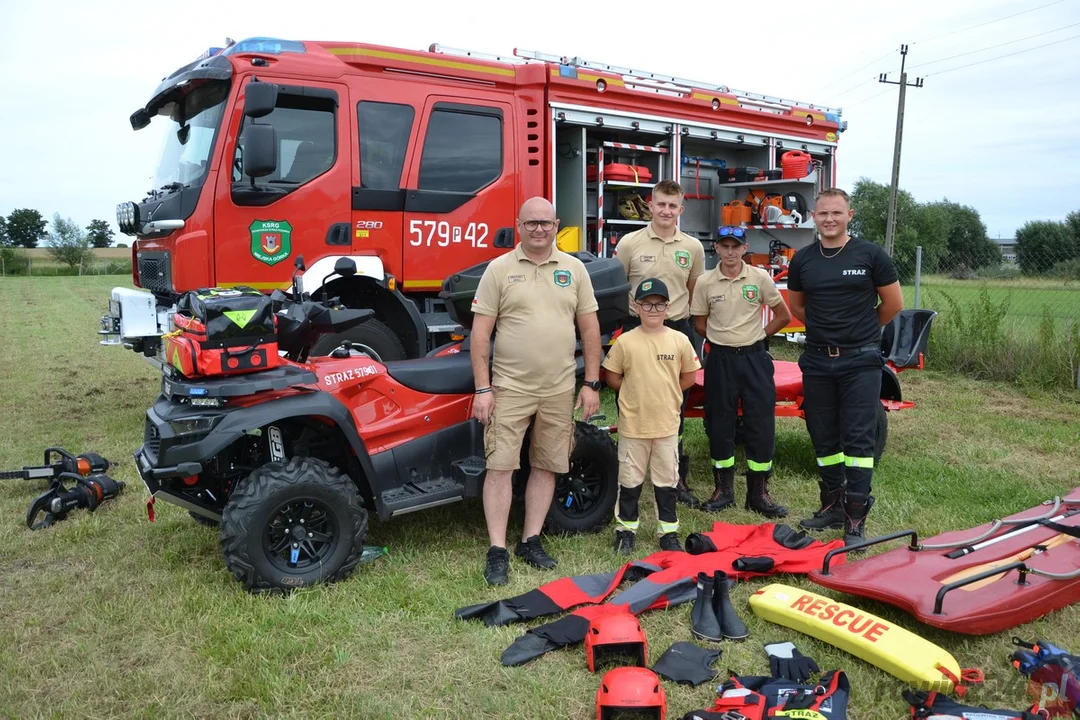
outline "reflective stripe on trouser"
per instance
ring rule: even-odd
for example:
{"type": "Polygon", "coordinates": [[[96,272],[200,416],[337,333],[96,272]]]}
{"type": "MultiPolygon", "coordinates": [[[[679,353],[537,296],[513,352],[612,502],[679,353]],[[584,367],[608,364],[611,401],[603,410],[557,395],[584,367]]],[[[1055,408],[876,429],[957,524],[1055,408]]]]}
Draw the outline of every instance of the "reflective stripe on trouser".
{"type": "Polygon", "coordinates": [[[827,487],[836,488],[846,481],[848,489],[855,493],[870,493],[872,484],[874,448],[881,386],[883,357],[873,351],[831,358],[821,353],[806,351],[800,356],[799,365],[802,372],[805,422],[817,455],[821,480],[827,487]]]}
{"type": "Polygon", "coordinates": [[[714,468],[722,469],[727,468],[733,467],[735,462],[735,458],[733,454],[732,456],[719,460],[713,459],[712,462],[714,468]]]}
{"type": "Polygon", "coordinates": [[[642,484],[635,487],[624,487],[620,485],[618,492],[618,497],[615,509],[615,517],[618,529],[636,532],[639,526],[638,511],[639,500],[642,490],[642,484]]]}
{"type": "Polygon", "coordinates": [[[738,405],[742,405],[742,422],[747,460],[770,469],[775,447],[775,389],[773,360],[763,348],[745,353],[733,353],[718,349],[709,353],[705,361],[705,399],[708,437],[710,442],[710,457],[724,459],[734,456],[738,405]]]}
{"type": "Polygon", "coordinates": [[[672,487],[656,487],[654,489],[658,523],[657,530],[657,536],[673,532],[677,533],[679,529],[679,523],[676,511],[677,493],[676,488],[672,487]]]}

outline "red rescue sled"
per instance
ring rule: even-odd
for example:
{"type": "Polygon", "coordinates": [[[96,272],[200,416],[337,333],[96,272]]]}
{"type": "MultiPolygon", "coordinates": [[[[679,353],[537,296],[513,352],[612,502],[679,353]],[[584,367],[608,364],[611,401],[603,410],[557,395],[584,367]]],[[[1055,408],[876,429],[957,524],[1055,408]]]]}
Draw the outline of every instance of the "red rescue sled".
{"type": "Polygon", "coordinates": [[[1080,486],[1064,498],[1060,497],[999,520],[970,529],[943,533],[920,542],[913,529],[871,539],[828,553],[821,569],[808,573],[812,581],[829,588],[895,605],[928,625],[968,635],[985,635],[1018,626],[1080,601],[1080,486]],[[910,544],[873,556],[833,565],[835,555],[910,536],[910,544]]]}

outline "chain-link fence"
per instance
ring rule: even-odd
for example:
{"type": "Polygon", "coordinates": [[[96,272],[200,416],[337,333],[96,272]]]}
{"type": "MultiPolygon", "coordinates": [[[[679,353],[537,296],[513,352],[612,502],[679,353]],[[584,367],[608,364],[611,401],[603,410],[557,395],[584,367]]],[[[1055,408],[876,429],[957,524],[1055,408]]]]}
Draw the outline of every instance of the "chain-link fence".
{"type": "Polygon", "coordinates": [[[1035,260],[1019,256],[1010,246],[1002,246],[1001,257],[950,255],[947,261],[927,262],[920,246],[915,253],[895,253],[894,259],[904,292],[905,307],[920,307],[937,311],[929,342],[928,363],[930,367],[953,370],[976,377],[1044,387],[1080,387],[1080,257],[1045,255],[1035,260]]]}
{"type": "Polygon", "coordinates": [[[91,252],[86,253],[78,264],[74,265],[58,262],[52,257],[30,254],[18,248],[0,248],[0,277],[21,276],[48,276],[115,275],[131,275],[131,259],[114,259],[97,257],[91,252]]]}

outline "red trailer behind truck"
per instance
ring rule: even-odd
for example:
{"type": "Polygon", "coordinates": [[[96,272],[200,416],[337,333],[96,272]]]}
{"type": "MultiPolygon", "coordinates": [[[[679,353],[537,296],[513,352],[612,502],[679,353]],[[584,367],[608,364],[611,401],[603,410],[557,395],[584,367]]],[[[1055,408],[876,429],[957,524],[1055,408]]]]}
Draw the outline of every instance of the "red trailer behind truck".
{"type": "MultiPolygon", "coordinates": [[[[540,195],[552,200],[560,220],[559,248],[609,256],[619,236],[646,224],[650,188],[663,178],[677,179],[688,192],[680,228],[702,240],[709,250],[719,224],[744,225],[755,259],[779,265],[814,236],[810,213],[816,191],[835,184],[837,137],[846,127],[837,109],[741,91],[724,86],[530,51],[499,57],[434,46],[420,51],[349,42],[315,42],[254,38],[212,50],[166,77],[130,120],[136,131],[154,122],[168,124],[152,191],[140,202],[123,202],[116,210],[121,231],[132,236],[133,282],[138,289],[114,289],[112,337],[149,356],[155,354],[178,295],[195,288],[248,286],[267,291],[289,285],[297,256],[304,257],[303,290],[314,294],[341,256],[354,259],[358,273],[333,280],[328,292],[350,307],[373,308],[376,316],[346,336],[382,361],[423,356],[455,329],[438,291],[452,273],[489,260],[514,246],[516,211],[525,198],[540,195]]],[[[316,354],[346,338],[333,337],[316,354]]]]}

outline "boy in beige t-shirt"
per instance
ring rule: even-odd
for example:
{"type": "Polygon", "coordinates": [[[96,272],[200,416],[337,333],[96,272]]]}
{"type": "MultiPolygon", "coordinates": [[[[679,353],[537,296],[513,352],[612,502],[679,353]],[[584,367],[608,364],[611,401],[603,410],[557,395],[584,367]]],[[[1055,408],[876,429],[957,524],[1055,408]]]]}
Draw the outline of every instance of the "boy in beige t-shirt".
{"type": "Polygon", "coordinates": [[[615,550],[628,555],[634,550],[635,534],[639,526],[638,506],[646,471],[650,473],[657,507],[659,544],[662,550],[681,551],[682,547],[678,537],[679,524],[676,511],[676,488],[678,481],[678,433],[683,392],[694,384],[696,371],[702,366],[686,335],[664,325],[669,302],[667,286],[658,278],[646,278],[636,289],[634,299],[641,321],[640,326],[620,335],[602,364],[606,372],[606,383],[618,393],[619,425],[619,494],[615,515],[617,523],[615,550]]]}

